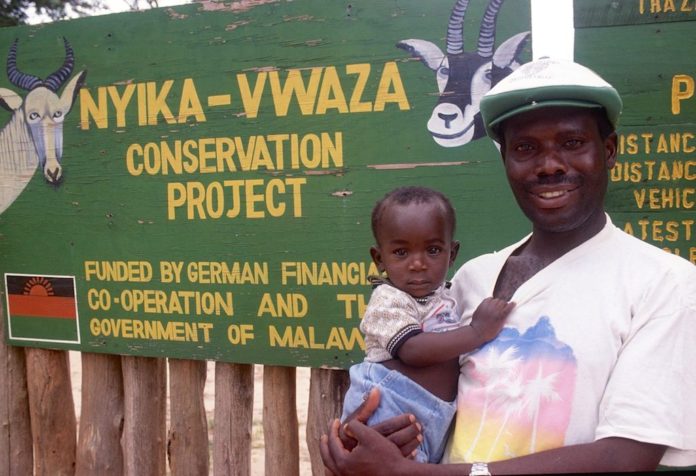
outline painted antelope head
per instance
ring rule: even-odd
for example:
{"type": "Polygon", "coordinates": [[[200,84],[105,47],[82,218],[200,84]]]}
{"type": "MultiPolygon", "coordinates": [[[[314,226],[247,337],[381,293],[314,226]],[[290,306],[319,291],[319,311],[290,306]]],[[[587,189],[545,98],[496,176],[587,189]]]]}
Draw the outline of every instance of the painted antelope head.
{"type": "Polygon", "coordinates": [[[480,27],[476,52],[464,52],[464,20],[469,0],[458,0],[454,6],[449,19],[446,40],[446,53],[442,52],[438,46],[431,42],[419,39],[409,39],[398,42],[397,47],[410,52],[412,56],[419,59],[429,68],[435,72],[440,97],[426,126],[436,142],[443,147],[453,147],[460,146],[485,135],[479,108],[480,99],[494,85],[520,65],[518,60],[530,36],[528,31],[517,34],[506,40],[495,50],[496,21],[498,13],[504,0],[490,0],[486,8],[480,27]]]}
{"type": "Polygon", "coordinates": [[[33,159],[31,163],[40,167],[47,182],[58,186],[62,178],[63,122],[70,111],[80,88],[84,82],[87,71],[81,71],[68,81],[67,80],[73,70],[74,64],[73,50],[68,41],[64,38],[65,56],[63,64],[60,68],[45,79],[21,72],[17,66],[17,39],[11,46],[7,59],[7,72],[10,82],[17,87],[28,92],[24,98],[9,89],[0,88],[0,105],[13,113],[13,117],[1,132],[2,136],[0,141],[10,156],[0,157],[4,169],[13,161],[17,162],[13,165],[18,169],[21,154],[23,160],[33,159]],[[28,136],[29,141],[33,144],[33,151],[21,150],[23,139],[28,136]],[[63,91],[59,96],[58,90],[65,84],[63,91]]]}

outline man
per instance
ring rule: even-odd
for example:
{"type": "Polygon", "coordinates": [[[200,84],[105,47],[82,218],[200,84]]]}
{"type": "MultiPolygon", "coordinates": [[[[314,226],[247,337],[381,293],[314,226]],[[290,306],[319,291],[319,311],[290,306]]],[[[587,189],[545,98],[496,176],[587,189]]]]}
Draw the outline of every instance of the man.
{"type": "Polygon", "coordinates": [[[521,66],[484,96],[480,109],[489,135],[500,144],[504,168],[515,198],[532,225],[532,234],[500,252],[479,257],[463,265],[452,281],[465,319],[482,299],[491,295],[517,303],[500,335],[483,348],[461,357],[457,418],[443,462],[450,464],[422,465],[402,456],[413,449],[414,424],[404,417],[382,431],[389,439],[359,423],[378,401],[378,393],[373,391],[362,413],[345,427],[358,443],[350,452],[342,445],[337,421],[331,425],[329,435],[322,440],[322,455],[327,468],[337,474],[418,474],[438,475],[637,471],[653,470],[659,465],[696,465],[696,365],[696,266],[628,235],[613,225],[603,209],[609,170],[615,165],[617,150],[616,126],[622,103],[615,89],[592,71],[575,63],[544,58],[521,66]]]}

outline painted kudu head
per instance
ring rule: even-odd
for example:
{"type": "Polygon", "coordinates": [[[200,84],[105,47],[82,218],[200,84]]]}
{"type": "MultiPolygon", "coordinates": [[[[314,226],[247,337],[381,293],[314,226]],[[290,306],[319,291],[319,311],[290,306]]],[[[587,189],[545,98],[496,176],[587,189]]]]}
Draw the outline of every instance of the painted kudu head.
{"type": "Polygon", "coordinates": [[[418,39],[401,40],[396,46],[408,51],[436,73],[437,84],[440,95],[439,100],[432,113],[427,125],[429,131],[436,142],[443,147],[453,147],[460,146],[485,135],[479,108],[480,99],[495,84],[519,66],[519,58],[530,36],[528,31],[517,34],[508,39],[495,50],[496,18],[504,0],[490,0],[485,11],[480,27],[476,52],[464,52],[464,20],[469,0],[458,0],[451,13],[448,24],[445,55],[438,46],[429,41],[418,39]]]}
{"type": "Polygon", "coordinates": [[[46,180],[51,184],[58,185],[62,178],[63,121],[70,111],[80,88],[84,82],[87,71],[82,71],[69,80],[60,96],[57,92],[66,82],[73,70],[74,64],[73,50],[68,41],[64,38],[65,58],[62,66],[44,80],[36,76],[21,72],[17,66],[17,40],[12,44],[7,59],[7,74],[11,83],[19,88],[28,92],[24,99],[13,91],[0,87],[0,105],[16,114],[21,114],[28,130],[38,158],[38,163],[46,180]]]}

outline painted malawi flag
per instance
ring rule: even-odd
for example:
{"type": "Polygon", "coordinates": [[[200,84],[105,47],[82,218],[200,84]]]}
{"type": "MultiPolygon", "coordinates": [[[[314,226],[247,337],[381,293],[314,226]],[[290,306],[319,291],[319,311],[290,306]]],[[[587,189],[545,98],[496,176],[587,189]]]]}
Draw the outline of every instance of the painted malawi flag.
{"type": "Polygon", "coordinates": [[[7,295],[8,321],[9,335],[10,339],[79,343],[78,316],[76,303],[75,282],[74,277],[66,276],[44,276],[17,274],[5,274],[5,283],[7,295]]]}

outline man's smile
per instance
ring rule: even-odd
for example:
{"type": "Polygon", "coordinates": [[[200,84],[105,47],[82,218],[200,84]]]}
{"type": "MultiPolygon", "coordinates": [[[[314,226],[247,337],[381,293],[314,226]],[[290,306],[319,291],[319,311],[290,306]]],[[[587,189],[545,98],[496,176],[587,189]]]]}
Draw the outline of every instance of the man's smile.
{"type": "Polygon", "coordinates": [[[547,209],[560,208],[568,204],[572,197],[574,192],[578,190],[581,186],[574,184],[565,184],[562,186],[547,187],[549,186],[535,187],[528,190],[528,192],[536,203],[538,207],[547,209]]]}
{"type": "Polygon", "coordinates": [[[569,193],[573,192],[579,188],[578,186],[572,186],[574,187],[569,187],[561,189],[547,190],[532,192],[531,193],[536,196],[543,199],[553,199],[564,196],[569,193]]]}
{"type": "Polygon", "coordinates": [[[558,197],[563,195],[567,192],[565,191],[555,191],[551,192],[543,192],[539,194],[540,197],[545,199],[549,199],[558,197]]]}

